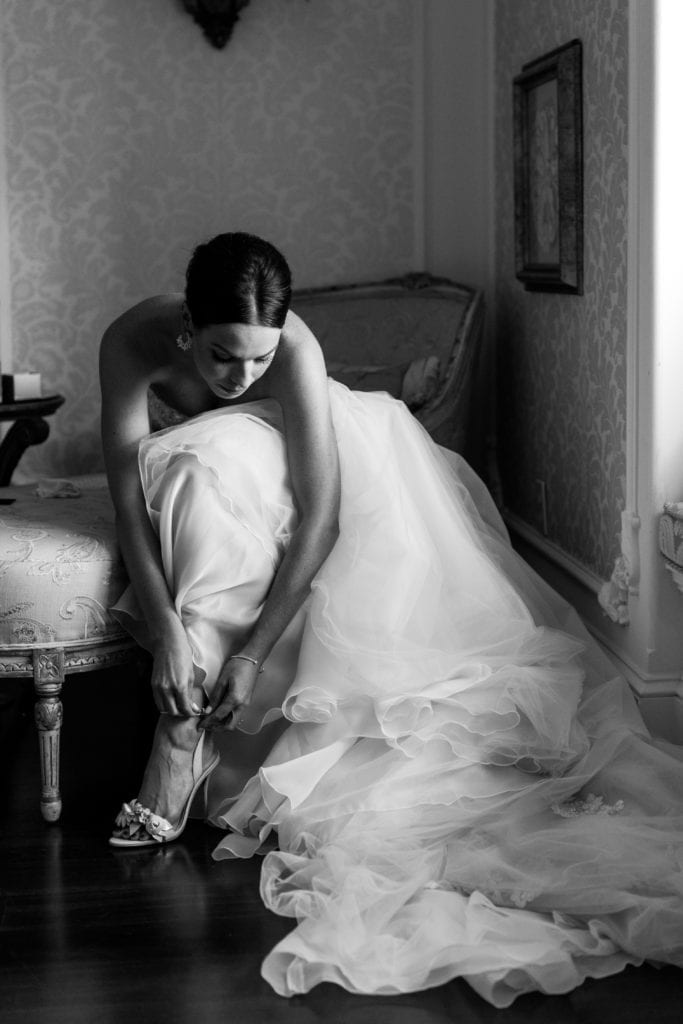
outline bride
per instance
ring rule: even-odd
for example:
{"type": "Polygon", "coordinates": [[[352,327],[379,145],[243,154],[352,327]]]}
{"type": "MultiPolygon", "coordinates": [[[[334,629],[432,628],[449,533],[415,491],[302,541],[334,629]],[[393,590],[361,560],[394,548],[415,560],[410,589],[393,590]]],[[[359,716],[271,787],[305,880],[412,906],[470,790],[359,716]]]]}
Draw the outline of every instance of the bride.
{"type": "Polygon", "coordinates": [[[152,687],[160,718],[138,798],[122,805],[110,843],[130,849],[175,840],[204,789],[203,814],[226,833],[213,854],[217,860],[265,853],[260,891],[267,907],[298,922],[266,958],[262,973],[279,994],[292,995],[329,980],[355,992],[388,994],[423,989],[461,975],[492,1004],[503,1007],[528,990],[558,993],[645,960],[683,964],[683,750],[650,737],[626,685],[584,629],[575,613],[513,552],[490,495],[461,458],[435,445],[402,404],[385,394],[352,392],[327,377],[319,345],[292,309],[289,267],[275,247],[249,234],[223,234],[196,249],[188,267],[185,295],[163,295],[134,306],[106,330],[101,349],[103,442],[120,543],[132,583],[114,611],[153,655],[152,687]],[[172,425],[150,434],[149,392],[173,417],[172,425]]]}

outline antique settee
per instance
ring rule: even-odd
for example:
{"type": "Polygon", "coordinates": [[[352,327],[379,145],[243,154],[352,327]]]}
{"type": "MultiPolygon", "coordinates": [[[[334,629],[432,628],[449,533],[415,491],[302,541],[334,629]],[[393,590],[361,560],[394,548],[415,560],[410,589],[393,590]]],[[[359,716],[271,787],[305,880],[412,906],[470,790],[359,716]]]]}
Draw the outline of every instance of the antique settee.
{"type": "MultiPolygon", "coordinates": [[[[136,656],[137,647],[107,611],[128,584],[116,540],[112,507],[103,475],[72,480],[79,497],[59,500],[38,496],[36,485],[11,486],[10,478],[24,445],[45,437],[44,425],[37,431],[26,430],[24,442],[17,443],[17,430],[10,448],[0,449],[0,495],[15,501],[0,506],[0,675],[32,679],[36,693],[35,718],[40,742],[42,783],[41,808],[45,820],[56,821],[62,811],[59,778],[60,729],[63,715],[61,692],[67,675],[116,665],[136,656]]],[[[356,389],[385,391],[404,400],[438,443],[464,453],[476,466],[480,452],[480,431],[472,414],[478,404],[474,396],[483,325],[483,300],[479,290],[420,274],[380,283],[299,291],[292,306],[312,328],[326,353],[329,375],[356,389]]]]}

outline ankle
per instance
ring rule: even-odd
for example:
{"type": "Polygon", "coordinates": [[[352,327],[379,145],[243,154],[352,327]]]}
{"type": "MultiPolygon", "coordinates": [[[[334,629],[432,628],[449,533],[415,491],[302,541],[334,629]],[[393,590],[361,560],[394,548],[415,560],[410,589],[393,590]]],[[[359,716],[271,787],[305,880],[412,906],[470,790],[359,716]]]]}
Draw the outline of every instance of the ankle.
{"type": "Polygon", "coordinates": [[[200,735],[197,725],[197,719],[192,718],[188,719],[168,716],[160,716],[157,728],[158,736],[167,740],[173,748],[190,752],[195,749],[200,735]]]}

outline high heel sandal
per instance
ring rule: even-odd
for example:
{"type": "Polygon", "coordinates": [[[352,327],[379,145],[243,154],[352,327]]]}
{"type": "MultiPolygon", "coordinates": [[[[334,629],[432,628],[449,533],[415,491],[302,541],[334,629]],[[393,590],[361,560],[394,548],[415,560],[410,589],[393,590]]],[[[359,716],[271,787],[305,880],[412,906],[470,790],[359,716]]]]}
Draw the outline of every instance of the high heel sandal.
{"type": "Polygon", "coordinates": [[[115,823],[116,832],[109,838],[109,844],[116,847],[136,848],[169,842],[178,838],[184,830],[191,805],[196,794],[201,786],[207,782],[208,778],[219,762],[219,756],[217,752],[207,767],[202,767],[202,757],[205,734],[202,730],[193,754],[192,765],[193,786],[181,813],[178,823],[174,826],[166,819],[146,808],[136,799],[128,803],[124,803],[115,823]]]}

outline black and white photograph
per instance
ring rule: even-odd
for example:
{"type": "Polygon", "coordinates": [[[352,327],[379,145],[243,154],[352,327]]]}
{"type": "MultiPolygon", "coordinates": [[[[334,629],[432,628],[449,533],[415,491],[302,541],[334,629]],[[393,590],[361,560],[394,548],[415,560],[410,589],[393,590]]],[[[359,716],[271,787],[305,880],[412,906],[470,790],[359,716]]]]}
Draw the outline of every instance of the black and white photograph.
{"type": "Polygon", "coordinates": [[[683,309],[679,254],[683,231],[682,0],[0,0],[0,1024],[680,1024],[683,1014],[683,309]]]}

